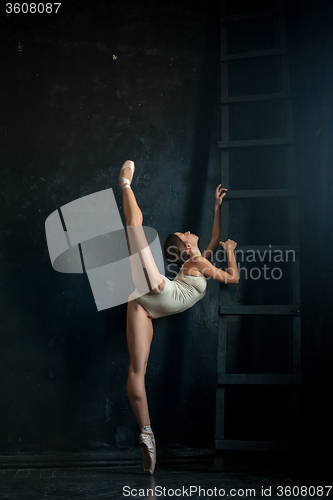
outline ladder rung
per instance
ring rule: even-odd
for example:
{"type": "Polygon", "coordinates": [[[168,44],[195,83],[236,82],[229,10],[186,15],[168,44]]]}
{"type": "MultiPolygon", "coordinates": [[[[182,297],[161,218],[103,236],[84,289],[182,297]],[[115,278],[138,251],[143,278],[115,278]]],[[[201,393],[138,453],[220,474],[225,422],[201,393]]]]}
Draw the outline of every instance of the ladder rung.
{"type": "Polygon", "coordinates": [[[235,251],[236,254],[239,249],[242,252],[246,253],[252,251],[259,253],[279,251],[285,252],[290,251],[294,251],[295,253],[299,253],[300,251],[300,246],[298,245],[237,245],[235,251]]]}
{"type": "Polygon", "coordinates": [[[239,199],[250,198],[255,198],[278,197],[297,197],[297,189],[266,189],[264,190],[232,190],[228,191],[227,195],[224,199],[224,201],[239,199]]]}
{"type": "Polygon", "coordinates": [[[268,450],[276,451],[289,449],[290,450],[300,450],[302,447],[302,443],[295,441],[255,441],[233,440],[215,439],[215,448],[219,450],[237,450],[260,451],[270,451],[268,450]]]}
{"type": "Polygon", "coordinates": [[[243,59],[255,57],[271,56],[278,55],[282,55],[286,53],[286,50],[281,48],[277,48],[279,49],[273,49],[258,51],[239,53],[223,55],[220,60],[222,62],[227,62],[227,61],[243,59]]]}
{"type": "Polygon", "coordinates": [[[284,99],[290,98],[290,93],[288,92],[278,92],[280,93],[263,94],[247,95],[237,96],[233,96],[222,99],[221,98],[221,103],[224,104],[228,104],[244,102],[261,101],[265,100],[284,99]]]}
{"type": "Polygon", "coordinates": [[[278,145],[293,144],[293,137],[287,137],[285,138],[260,139],[252,140],[241,140],[222,142],[221,140],[218,144],[221,149],[225,149],[239,147],[257,146],[278,145]]]}
{"type": "Polygon", "coordinates": [[[281,8],[279,9],[271,9],[263,11],[251,12],[235,15],[230,16],[222,17],[220,22],[223,24],[235,21],[248,19],[253,18],[262,17],[277,16],[283,14],[283,9],[281,8]]]}
{"type": "Polygon", "coordinates": [[[249,306],[245,305],[240,305],[236,306],[219,306],[219,315],[242,315],[247,314],[270,315],[292,315],[299,314],[300,310],[299,306],[295,305],[253,305],[249,306]]]}
{"type": "Polygon", "coordinates": [[[299,385],[303,383],[303,376],[300,374],[231,374],[220,373],[218,376],[218,384],[227,385],[299,385]]]}

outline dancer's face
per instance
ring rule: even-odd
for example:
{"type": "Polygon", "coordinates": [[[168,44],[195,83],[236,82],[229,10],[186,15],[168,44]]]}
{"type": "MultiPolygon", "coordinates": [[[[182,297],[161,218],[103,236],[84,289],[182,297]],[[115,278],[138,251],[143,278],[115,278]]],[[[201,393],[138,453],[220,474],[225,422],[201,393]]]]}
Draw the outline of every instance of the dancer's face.
{"type": "Polygon", "coordinates": [[[188,231],[184,233],[179,232],[173,233],[175,234],[180,237],[180,238],[186,245],[189,244],[192,248],[192,246],[196,246],[198,241],[199,237],[189,231],[188,231]]]}

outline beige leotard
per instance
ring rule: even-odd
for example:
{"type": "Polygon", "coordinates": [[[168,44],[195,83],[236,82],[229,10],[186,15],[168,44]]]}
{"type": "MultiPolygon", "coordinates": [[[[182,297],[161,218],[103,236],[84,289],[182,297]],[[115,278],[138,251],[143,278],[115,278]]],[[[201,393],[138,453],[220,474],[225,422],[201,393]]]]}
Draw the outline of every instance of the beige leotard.
{"type": "Polygon", "coordinates": [[[135,299],[143,306],[154,319],[174,314],[180,313],[191,307],[197,302],[203,298],[206,292],[207,284],[207,279],[203,276],[196,276],[186,275],[180,272],[173,281],[162,275],[165,282],[165,287],[160,293],[153,295],[148,295],[138,296],[137,290],[129,297],[129,301],[135,299]]]}

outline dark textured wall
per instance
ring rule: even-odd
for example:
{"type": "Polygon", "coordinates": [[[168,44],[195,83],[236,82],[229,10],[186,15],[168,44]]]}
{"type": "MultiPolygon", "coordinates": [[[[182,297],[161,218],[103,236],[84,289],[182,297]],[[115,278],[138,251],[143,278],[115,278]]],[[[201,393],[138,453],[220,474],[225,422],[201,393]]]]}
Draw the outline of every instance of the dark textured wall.
{"type": "MultiPolygon", "coordinates": [[[[137,167],[133,186],[146,223],[158,231],[161,243],[170,232],[190,230],[201,236],[199,246],[202,251],[210,239],[215,189],[220,180],[220,157],[216,142],[220,139],[219,8],[217,1],[171,1],[163,4],[147,0],[102,2],[65,0],[57,16],[2,16],[0,43],[1,148],[0,153],[1,261],[0,414],[0,452],[10,452],[134,445],[139,430],[126,395],[128,360],[125,334],[126,304],[98,313],[86,275],[59,274],[52,269],[46,245],[44,222],[48,215],[61,206],[79,197],[112,187],[120,210],[123,204],[118,186],[119,167],[126,158],[134,159],[137,167]]],[[[315,424],[322,436],[330,426],[326,393],[332,376],[331,262],[328,255],[331,242],[332,81],[330,17],[332,12],[328,2],[295,1],[286,4],[287,25],[298,170],[300,213],[305,392],[304,414],[306,426],[315,424]]],[[[154,335],[146,378],[151,420],[160,445],[212,446],[214,440],[218,284],[210,281],[205,299],[187,313],[154,321],[154,335]]],[[[288,327],[283,323],[251,325],[251,321],[231,329],[228,350],[228,371],[285,371],[288,327]],[[269,338],[262,332],[271,330],[269,338]]],[[[256,389],[250,398],[242,389],[231,397],[233,408],[227,416],[229,438],[266,437],[274,426],[273,437],[283,437],[288,419],[280,402],[285,401],[283,391],[274,389],[265,399],[256,389]],[[254,434],[250,427],[255,421],[260,426],[254,434]]],[[[244,204],[233,219],[229,237],[243,243],[284,243],[277,228],[285,216],[284,208],[273,207],[274,219],[264,219],[261,235],[269,234],[269,241],[258,241],[259,233],[252,232],[261,209],[248,212],[244,204]]],[[[269,173],[262,171],[255,178],[245,173],[249,158],[239,156],[229,188],[269,187],[284,176],[277,157],[269,173]]],[[[254,294],[240,287],[230,288],[230,301],[285,299],[283,281],[267,295],[259,290],[254,294]]],[[[235,137],[247,132],[240,115],[232,117],[235,137]]]]}
{"type": "MultiPolygon", "coordinates": [[[[82,196],[112,187],[120,210],[123,203],[118,181],[120,166],[126,158],[134,159],[137,168],[133,185],[146,224],[157,229],[162,244],[169,232],[190,230],[201,235],[201,247],[208,244],[213,220],[214,192],[219,180],[219,153],[216,145],[219,138],[219,44],[218,5],[213,2],[170,2],[165,5],[150,1],[64,2],[57,16],[11,16],[2,19],[1,62],[1,273],[1,395],[0,438],[2,451],[29,450],[135,444],[138,428],[127,398],[126,383],[129,362],[125,337],[126,305],[98,313],[86,275],[57,274],[52,268],[46,245],[44,220],[58,207],[82,196]]],[[[161,442],[201,445],[212,443],[214,432],[215,357],[217,309],[215,299],[219,286],[215,283],[210,286],[205,300],[196,309],[177,318],[160,319],[156,324],[147,376],[148,393],[152,422],[161,442]]]]}

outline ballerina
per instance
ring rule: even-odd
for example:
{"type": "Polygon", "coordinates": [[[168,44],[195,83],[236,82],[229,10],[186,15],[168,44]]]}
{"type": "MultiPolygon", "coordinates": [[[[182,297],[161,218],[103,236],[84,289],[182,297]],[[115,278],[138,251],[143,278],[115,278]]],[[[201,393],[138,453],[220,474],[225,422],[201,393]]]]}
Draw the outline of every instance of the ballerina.
{"type": "Polygon", "coordinates": [[[150,474],[154,472],[156,460],[156,445],[149,415],[145,386],[145,375],[153,333],[153,319],[182,312],[191,307],[205,296],[207,284],[206,277],[228,284],[235,284],[239,282],[238,270],[234,253],[237,243],[229,239],[225,242],[220,242],[220,206],[227,190],[220,185],[216,188],[215,195],[214,221],[211,240],[206,250],[201,253],[198,246],[199,237],[189,231],[172,233],[167,237],[164,247],[164,256],[167,262],[179,266],[179,273],[172,281],[160,274],[146,239],[142,226],[143,216],[131,187],[131,183],[135,168],[133,161],[127,159],[121,168],[119,182],[123,195],[123,204],[130,255],[139,255],[142,269],[132,265],[132,277],[137,290],[128,298],[126,335],[130,360],[127,384],[127,391],[130,402],[140,429],[139,443],[142,449],[143,472],[150,474]],[[210,261],[219,245],[225,249],[228,259],[228,267],[227,272],[215,267],[210,261]],[[145,277],[144,284],[141,276],[145,277]]]}

